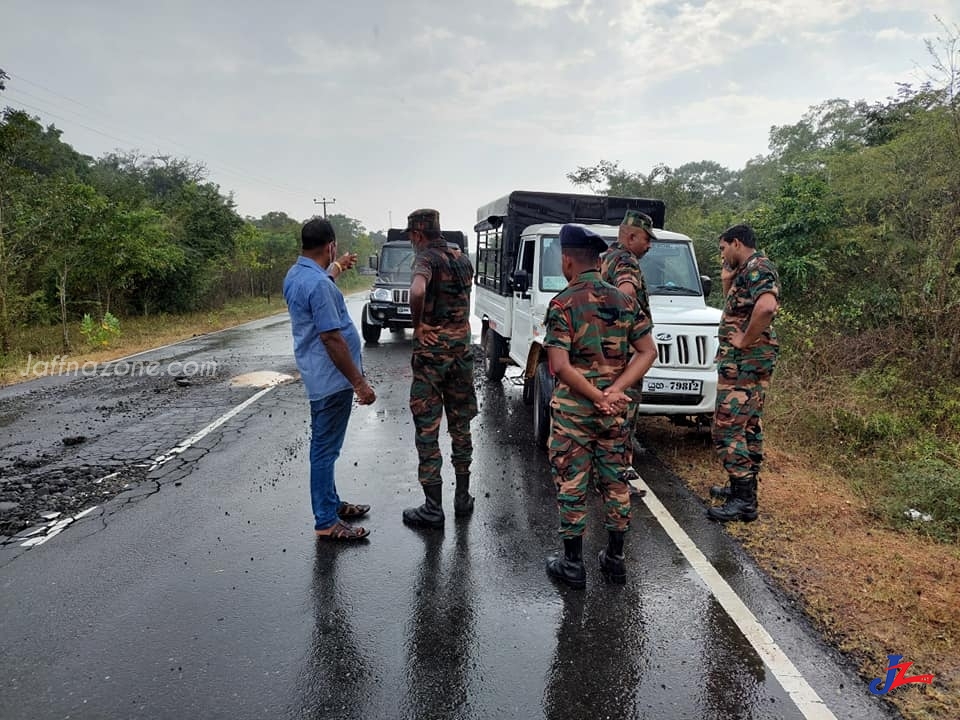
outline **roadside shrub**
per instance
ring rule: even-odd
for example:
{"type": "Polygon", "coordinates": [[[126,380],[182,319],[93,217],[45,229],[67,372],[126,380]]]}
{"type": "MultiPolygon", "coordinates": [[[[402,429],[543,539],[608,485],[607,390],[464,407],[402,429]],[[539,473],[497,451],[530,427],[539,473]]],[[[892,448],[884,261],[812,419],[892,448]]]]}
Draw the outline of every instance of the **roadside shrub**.
{"type": "Polygon", "coordinates": [[[89,313],[85,314],[81,323],[80,333],[86,340],[89,346],[93,348],[107,348],[112,340],[118,338],[121,333],[119,320],[108,311],[99,322],[93,320],[89,313]]]}
{"type": "Polygon", "coordinates": [[[841,438],[855,448],[861,450],[871,449],[881,443],[891,443],[899,441],[905,437],[907,424],[894,414],[887,411],[880,411],[864,414],[838,407],[834,412],[834,430],[841,438]]]}
{"type": "Polygon", "coordinates": [[[960,542],[960,469],[939,459],[929,459],[887,464],[886,481],[876,488],[876,509],[895,526],[910,529],[946,542],[960,542]],[[919,511],[921,518],[913,519],[904,514],[911,510],[919,511]],[[922,520],[923,514],[932,517],[929,521],[922,520]]]}

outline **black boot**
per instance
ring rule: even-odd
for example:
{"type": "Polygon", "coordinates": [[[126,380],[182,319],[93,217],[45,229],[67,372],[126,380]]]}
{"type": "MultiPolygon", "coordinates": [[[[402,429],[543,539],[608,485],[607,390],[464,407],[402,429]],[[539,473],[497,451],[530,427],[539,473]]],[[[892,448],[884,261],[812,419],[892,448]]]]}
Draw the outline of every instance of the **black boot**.
{"type": "Polygon", "coordinates": [[[403,509],[403,522],[412,526],[439,529],[444,527],[445,518],[442,507],[442,483],[434,483],[422,486],[426,501],[418,507],[403,509]]]}
{"type": "MultiPolygon", "coordinates": [[[[726,501],[725,500],[731,497],[731,483],[729,480],[727,486],[711,486],[709,493],[712,498],[726,501]]],[[[755,474],[758,482],[760,481],[759,475],[757,474],[758,470],[753,473],[755,474]]]]}
{"type": "Polygon", "coordinates": [[[739,521],[748,522],[756,520],[758,516],[757,503],[757,479],[755,474],[744,478],[731,478],[731,495],[722,506],[709,508],[707,514],[710,519],[722,522],[733,521],[739,521]]]}
{"type": "Polygon", "coordinates": [[[619,584],[625,584],[626,578],[625,558],[623,549],[625,532],[609,530],[608,535],[608,546],[599,552],[599,563],[601,571],[608,581],[619,584]]]}
{"type": "Polygon", "coordinates": [[[728,484],[724,486],[715,485],[710,488],[709,493],[710,497],[716,499],[725,501],[732,496],[731,495],[732,477],[728,482],[728,484]]]}
{"type": "Polygon", "coordinates": [[[564,552],[563,556],[556,555],[548,558],[546,566],[548,575],[575,589],[583,589],[586,583],[585,569],[582,557],[582,537],[564,538],[564,552]]]}
{"type": "Polygon", "coordinates": [[[462,517],[470,515],[474,509],[474,497],[469,494],[470,472],[465,473],[456,473],[456,487],[454,501],[454,509],[456,517],[462,517]]]}

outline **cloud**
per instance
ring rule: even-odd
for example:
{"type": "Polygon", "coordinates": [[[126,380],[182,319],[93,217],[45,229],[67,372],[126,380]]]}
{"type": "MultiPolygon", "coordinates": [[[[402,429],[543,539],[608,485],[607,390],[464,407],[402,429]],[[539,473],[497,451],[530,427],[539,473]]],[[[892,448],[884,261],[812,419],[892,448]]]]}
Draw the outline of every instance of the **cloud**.
{"type": "Polygon", "coordinates": [[[543,10],[555,10],[566,6],[570,4],[572,0],[514,0],[515,4],[520,7],[533,8],[543,10]]]}
{"type": "Polygon", "coordinates": [[[905,31],[899,28],[886,28],[874,33],[873,37],[878,40],[908,40],[917,38],[918,36],[914,34],[905,32],[905,31]]]}

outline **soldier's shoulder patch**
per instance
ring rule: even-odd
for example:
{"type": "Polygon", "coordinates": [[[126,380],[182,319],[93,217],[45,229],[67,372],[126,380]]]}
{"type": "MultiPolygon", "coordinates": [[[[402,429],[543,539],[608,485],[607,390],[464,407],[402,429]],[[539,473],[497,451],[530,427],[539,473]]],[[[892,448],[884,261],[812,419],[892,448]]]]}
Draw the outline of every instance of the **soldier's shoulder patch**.
{"type": "Polygon", "coordinates": [[[753,269],[749,274],[749,279],[753,282],[759,280],[760,276],[760,271],[757,269],[753,269]]]}

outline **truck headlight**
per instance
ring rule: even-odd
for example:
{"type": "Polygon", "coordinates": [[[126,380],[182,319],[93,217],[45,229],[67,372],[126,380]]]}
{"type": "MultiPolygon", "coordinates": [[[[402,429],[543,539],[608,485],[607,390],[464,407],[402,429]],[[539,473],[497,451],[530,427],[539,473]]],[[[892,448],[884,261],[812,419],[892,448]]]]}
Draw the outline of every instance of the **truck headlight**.
{"type": "Polygon", "coordinates": [[[392,300],[392,294],[389,289],[381,288],[377,288],[372,291],[370,296],[372,300],[381,301],[388,301],[392,300]]]}

